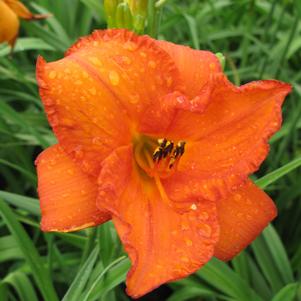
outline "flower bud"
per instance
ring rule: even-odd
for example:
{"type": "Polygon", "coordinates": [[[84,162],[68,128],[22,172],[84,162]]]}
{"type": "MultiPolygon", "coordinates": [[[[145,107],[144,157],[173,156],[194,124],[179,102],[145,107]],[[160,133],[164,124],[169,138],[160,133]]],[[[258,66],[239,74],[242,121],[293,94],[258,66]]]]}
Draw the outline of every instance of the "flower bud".
{"type": "Polygon", "coordinates": [[[104,7],[107,19],[108,27],[109,28],[115,27],[115,17],[117,6],[117,4],[120,2],[117,0],[104,0],[104,7]]]}
{"type": "Polygon", "coordinates": [[[125,3],[122,3],[118,4],[116,12],[116,27],[119,28],[123,28],[132,29],[132,16],[130,8],[128,4],[124,2],[125,3]]]}
{"type": "Polygon", "coordinates": [[[225,58],[225,57],[222,53],[218,52],[219,53],[215,53],[215,54],[219,61],[223,70],[224,70],[226,61],[225,58]]]}

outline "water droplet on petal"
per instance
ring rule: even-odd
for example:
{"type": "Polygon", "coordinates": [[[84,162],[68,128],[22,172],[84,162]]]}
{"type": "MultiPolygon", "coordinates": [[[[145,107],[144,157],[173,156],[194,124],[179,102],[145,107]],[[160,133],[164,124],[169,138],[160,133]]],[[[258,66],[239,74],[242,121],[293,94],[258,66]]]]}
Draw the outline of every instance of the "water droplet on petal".
{"type": "Polygon", "coordinates": [[[149,61],[148,65],[149,67],[154,69],[155,67],[156,69],[156,63],[155,62],[151,60],[152,61],[149,61]]]}
{"type": "Polygon", "coordinates": [[[190,227],[186,224],[184,222],[181,226],[181,229],[184,230],[188,230],[189,228],[190,227]]]}
{"type": "Polygon", "coordinates": [[[235,194],[234,197],[235,202],[236,201],[240,201],[242,197],[241,196],[240,194],[235,194]]]}
{"type": "Polygon", "coordinates": [[[101,137],[95,137],[92,139],[92,143],[96,145],[102,145],[102,141],[101,137]]]}
{"type": "Polygon", "coordinates": [[[187,246],[192,246],[193,244],[193,242],[189,239],[185,239],[185,242],[187,246]]]}
{"type": "Polygon", "coordinates": [[[193,203],[190,207],[191,210],[197,210],[197,207],[195,203],[193,203]]]}
{"type": "Polygon", "coordinates": [[[199,228],[198,231],[201,236],[208,238],[211,236],[212,232],[212,228],[207,224],[200,224],[198,228],[199,228]]]}
{"type": "Polygon", "coordinates": [[[185,256],[181,257],[181,259],[180,257],[181,261],[185,262],[189,262],[189,258],[185,256]]]}
{"type": "Polygon", "coordinates": [[[135,104],[137,104],[139,102],[140,98],[138,94],[134,94],[130,95],[130,101],[129,99],[130,103],[135,104]]]}
{"type": "Polygon", "coordinates": [[[97,92],[95,87],[93,87],[89,89],[89,91],[92,95],[96,95],[97,92]]]}
{"type": "Polygon", "coordinates": [[[136,50],[138,47],[138,45],[130,41],[127,42],[123,44],[123,48],[127,50],[132,51],[136,50]]]}
{"type": "Polygon", "coordinates": [[[58,74],[54,71],[51,71],[49,74],[49,78],[51,79],[55,79],[57,75],[58,74]]]}
{"type": "Polygon", "coordinates": [[[90,57],[89,60],[91,62],[95,65],[98,66],[102,66],[102,62],[96,57],[90,57]]]}
{"type": "Polygon", "coordinates": [[[128,57],[127,56],[123,56],[123,62],[129,65],[130,63],[131,65],[131,59],[128,57]]]}
{"type": "Polygon", "coordinates": [[[68,169],[67,172],[69,175],[74,175],[74,170],[70,169],[68,169]]]}
{"type": "Polygon", "coordinates": [[[199,219],[203,221],[204,221],[208,220],[209,216],[209,214],[207,212],[203,211],[199,213],[199,219]]]}
{"type": "Polygon", "coordinates": [[[109,72],[109,77],[110,81],[113,86],[117,86],[119,83],[119,74],[115,71],[114,70],[109,72]]]}

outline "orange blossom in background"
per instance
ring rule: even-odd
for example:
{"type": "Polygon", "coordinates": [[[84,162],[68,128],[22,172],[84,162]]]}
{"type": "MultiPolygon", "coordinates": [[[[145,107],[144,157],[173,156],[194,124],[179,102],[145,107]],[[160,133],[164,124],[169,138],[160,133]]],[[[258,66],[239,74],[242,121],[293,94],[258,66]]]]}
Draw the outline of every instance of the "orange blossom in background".
{"type": "Polygon", "coordinates": [[[20,1],[16,0],[0,0],[0,43],[6,42],[13,47],[18,36],[19,29],[20,23],[19,18],[27,20],[34,20],[46,18],[50,15],[40,15],[32,14],[20,1]]]}

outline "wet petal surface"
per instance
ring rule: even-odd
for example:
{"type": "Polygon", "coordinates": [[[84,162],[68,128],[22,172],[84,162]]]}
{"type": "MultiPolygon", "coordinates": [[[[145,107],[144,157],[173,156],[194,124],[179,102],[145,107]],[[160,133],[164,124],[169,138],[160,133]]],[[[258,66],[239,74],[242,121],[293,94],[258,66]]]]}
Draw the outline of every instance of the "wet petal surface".
{"type": "Polygon", "coordinates": [[[81,171],[79,167],[67,156],[59,145],[55,145],[50,147],[41,153],[36,161],[38,176],[38,190],[42,215],[41,227],[43,231],[56,231],[65,232],[74,231],[88,227],[95,226],[109,220],[111,215],[96,208],[96,203],[97,189],[96,180],[89,177],[81,171]]]}

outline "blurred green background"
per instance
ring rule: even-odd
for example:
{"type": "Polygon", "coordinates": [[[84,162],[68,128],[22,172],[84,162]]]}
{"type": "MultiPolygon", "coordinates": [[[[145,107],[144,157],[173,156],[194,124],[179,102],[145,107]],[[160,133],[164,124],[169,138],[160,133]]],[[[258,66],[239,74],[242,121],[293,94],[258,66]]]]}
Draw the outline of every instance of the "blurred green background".
{"type": "MultiPolygon", "coordinates": [[[[98,0],[38,0],[33,2],[23,1],[36,13],[52,13],[54,17],[38,22],[22,22],[20,34],[13,56],[9,55],[9,46],[0,45],[0,181],[0,300],[31,301],[43,300],[48,301],[91,301],[96,300],[109,301],[130,300],[124,293],[124,281],[129,265],[112,225],[108,223],[97,228],[68,234],[59,233],[49,234],[42,233],[39,228],[40,211],[36,191],[36,176],[33,162],[38,153],[48,146],[55,143],[55,139],[49,127],[39,98],[35,76],[35,60],[40,53],[48,62],[62,57],[65,50],[80,36],[88,34],[94,29],[105,28],[106,24],[102,2],[98,0]]],[[[158,38],[197,48],[220,52],[226,56],[226,73],[235,84],[239,85],[251,80],[276,78],[291,83],[294,89],[283,107],[284,123],[282,128],[271,140],[271,153],[254,178],[276,202],[279,210],[279,216],[249,248],[227,264],[214,259],[197,273],[183,280],[164,286],[138,300],[175,301],[193,300],[280,301],[301,300],[300,276],[301,272],[301,162],[301,67],[301,0],[230,0],[182,1],[168,0],[162,11],[158,38]]]]}

